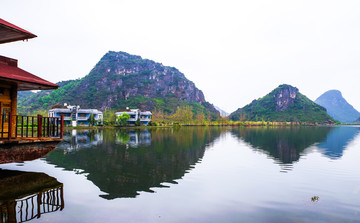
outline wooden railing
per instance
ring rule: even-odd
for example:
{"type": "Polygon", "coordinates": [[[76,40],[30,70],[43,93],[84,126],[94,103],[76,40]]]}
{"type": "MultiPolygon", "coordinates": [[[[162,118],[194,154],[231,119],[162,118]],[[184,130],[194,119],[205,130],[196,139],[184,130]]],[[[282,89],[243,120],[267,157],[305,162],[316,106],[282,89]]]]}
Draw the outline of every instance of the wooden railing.
{"type": "Polygon", "coordinates": [[[44,117],[40,115],[36,116],[27,116],[13,115],[11,113],[7,114],[0,114],[0,139],[6,139],[10,140],[18,138],[63,138],[64,116],[58,117],[44,117]]]}
{"type": "Polygon", "coordinates": [[[43,214],[64,210],[64,204],[63,185],[60,186],[34,194],[22,199],[17,200],[0,205],[0,223],[21,222],[26,222],[36,218],[40,218],[43,214]]]}

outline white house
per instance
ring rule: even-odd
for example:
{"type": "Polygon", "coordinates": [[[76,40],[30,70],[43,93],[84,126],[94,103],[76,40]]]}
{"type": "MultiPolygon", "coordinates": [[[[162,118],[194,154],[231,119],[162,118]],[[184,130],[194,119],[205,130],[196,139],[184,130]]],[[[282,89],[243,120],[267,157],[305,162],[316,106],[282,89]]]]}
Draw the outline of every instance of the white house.
{"type": "Polygon", "coordinates": [[[150,111],[145,111],[143,112],[139,110],[141,109],[131,109],[127,108],[124,110],[122,110],[115,113],[115,114],[117,117],[123,114],[124,113],[126,113],[131,116],[130,117],[127,122],[128,122],[129,125],[135,125],[135,124],[138,119],[140,120],[140,125],[142,125],[147,126],[151,120],[152,114],[150,111]]]}
{"type": "Polygon", "coordinates": [[[85,126],[89,126],[90,124],[90,115],[93,114],[94,116],[95,122],[99,124],[103,122],[103,113],[100,111],[96,109],[80,109],[80,106],[73,106],[69,105],[68,107],[65,103],[64,108],[56,108],[49,110],[49,117],[60,117],[62,114],[64,117],[64,124],[67,125],[78,126],[76,125],[85,126]]]}

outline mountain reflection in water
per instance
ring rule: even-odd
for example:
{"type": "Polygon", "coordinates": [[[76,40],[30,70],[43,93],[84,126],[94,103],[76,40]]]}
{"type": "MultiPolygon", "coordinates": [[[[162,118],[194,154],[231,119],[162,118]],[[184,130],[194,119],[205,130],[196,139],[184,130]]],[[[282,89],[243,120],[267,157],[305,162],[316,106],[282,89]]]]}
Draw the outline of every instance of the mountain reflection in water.
{"type": "Polygon", "coordinates": [[[305,149],[314,144],[325,140],[328,134],[333,128],[327,127],[318,128],[306,127],[285,127],[281,128],[261,127],[254,127],[252,128],[241,128],[232,130],[232,134],[243,140],[248,143],[254,148],[261,150],[265,152],[269,155],[283,164],[290,164],[294,162],[299,160],[301,154],[305,149]]]}
{"type": "Polygon", "coordinates": [[[342,126],[344,127],[334,127],[332,131],[328,134],[327,138],[323,141],[317,146],[320,151],[321,152],[327,157],[331,158],[332,159],[337,159],[342,157],[343,153],[343,152],[347,146],[360,132],[360,128],[358,127],[342,126]]]}
{"type": "Polygon", "coordinates": [[[299,160],[299,159],[306,149],[313,145],[317,147],[327,158],[337,158],[341,157],[348,143],[349,143],[359,134],[360,130],[358,127],[349,127],[278,127],[274,128],[270,127],[253,127],[232,129],[232,133],[233,135],[249,144],[254,148],[264,152],[284,166],[288,166],[291,170],[291,165],[287,165],[299,160]]]}
{"type": "Polygon", "coordinates": [[[24,179],[30,178],[32,183],[25,183],[25,180],[14,180],[19,174],[15,172],[6,175],[8,179],[0,182],[0,200],[1,222],[21,222],[35,217],[40,222],[236,222],[359,222],[359,214],[360,172],[355,170],[360,168],[360,127],[342,127],[334,126],[330,127],[184,127],[178,129],[167,128],[115,129],[69,131],[65,136],[65,140],[58,147],[43,158],[22,163],[1,164],[0,168],[25,171],[43,172],[47,174],[20,172],[24,179]],[[60,195],[62,191],[62,184],[48,174],[62,180],[65,186],[66,211],[60,211],[64,206],[64,202],[60,195]],[[55,210],[55,213],[43,214],[55,210]],[[314,203],[312,197],[318,198],[314,203]]]}
{"type": "Polygon", "coordinates": [[[40,218],[44,214],[63,210],[64,206],[63,189],[63,184],[57,181],[55,178],[51,177],[44,173],[28,172],[9,170],[4,170],[0,169],[0,222],[7,223],[22,222],[26,222],[36,218],[40,218]]]}
{"type": "Polygon", "coordinates": [[[125,197],[136,197],[140,191],[153,192],[150,188],[157,187],[165,187],[164,183],[176,183],[175,180],[180,179],[197,163],[201,160],[204,155],[205,147],[221,135],[221,128],[181,128],[177,130],[171,128],[161,129],[137,130],[109,130],[107,129],[83,132],[79,132],[75,135],[87,136],[89,137],[79,142],[79,136],[74,140],[74,134],[70,133],[66,134],[64,142],[60,144],[56,150],[46,156],[46,160],[50,163],[54,164],[67,170],[82,170],[82,173],[86,173],[86,177],[107,194],[99,195],[106,199],[111,199],[125,197]]]}

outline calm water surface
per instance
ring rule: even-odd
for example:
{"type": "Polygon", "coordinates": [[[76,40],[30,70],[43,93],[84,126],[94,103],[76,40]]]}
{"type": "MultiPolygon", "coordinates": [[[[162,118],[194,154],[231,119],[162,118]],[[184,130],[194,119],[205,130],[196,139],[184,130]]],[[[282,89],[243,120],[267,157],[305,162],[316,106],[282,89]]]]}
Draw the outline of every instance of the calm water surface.
{"type": "Polygon", "coordinates": [[[190,127],[177,129],[122,130],[101,130],[73,131],[67,132],[65,139],[56,149],[41,159],[20,163],[0,165],[0,222],[16,218],[18,222],[22,221],[43,222],[360,222],[360,127],[339,127],[245,128],[190,127]],[[24,195],[19,195],[24,190],[31,191],[24,195]]]}

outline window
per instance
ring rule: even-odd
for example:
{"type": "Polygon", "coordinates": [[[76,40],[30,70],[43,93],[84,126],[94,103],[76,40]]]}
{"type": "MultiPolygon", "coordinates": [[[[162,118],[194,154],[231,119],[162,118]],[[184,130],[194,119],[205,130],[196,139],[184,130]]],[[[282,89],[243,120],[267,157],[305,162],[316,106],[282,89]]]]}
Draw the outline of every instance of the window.
{"type": "Polygon", "coordinates": [[[4,121],[7,122],[9,121],[9,114],[11,110],[12,109],[8,108],[3,107],[1,113],[2,117],[4,117],[4,121]]]}
{"type": "Polygon", "coordinates": [[[79,113],[78,116],[80,118],[86,118],[87,114],[85,113],[79,113]]]}

